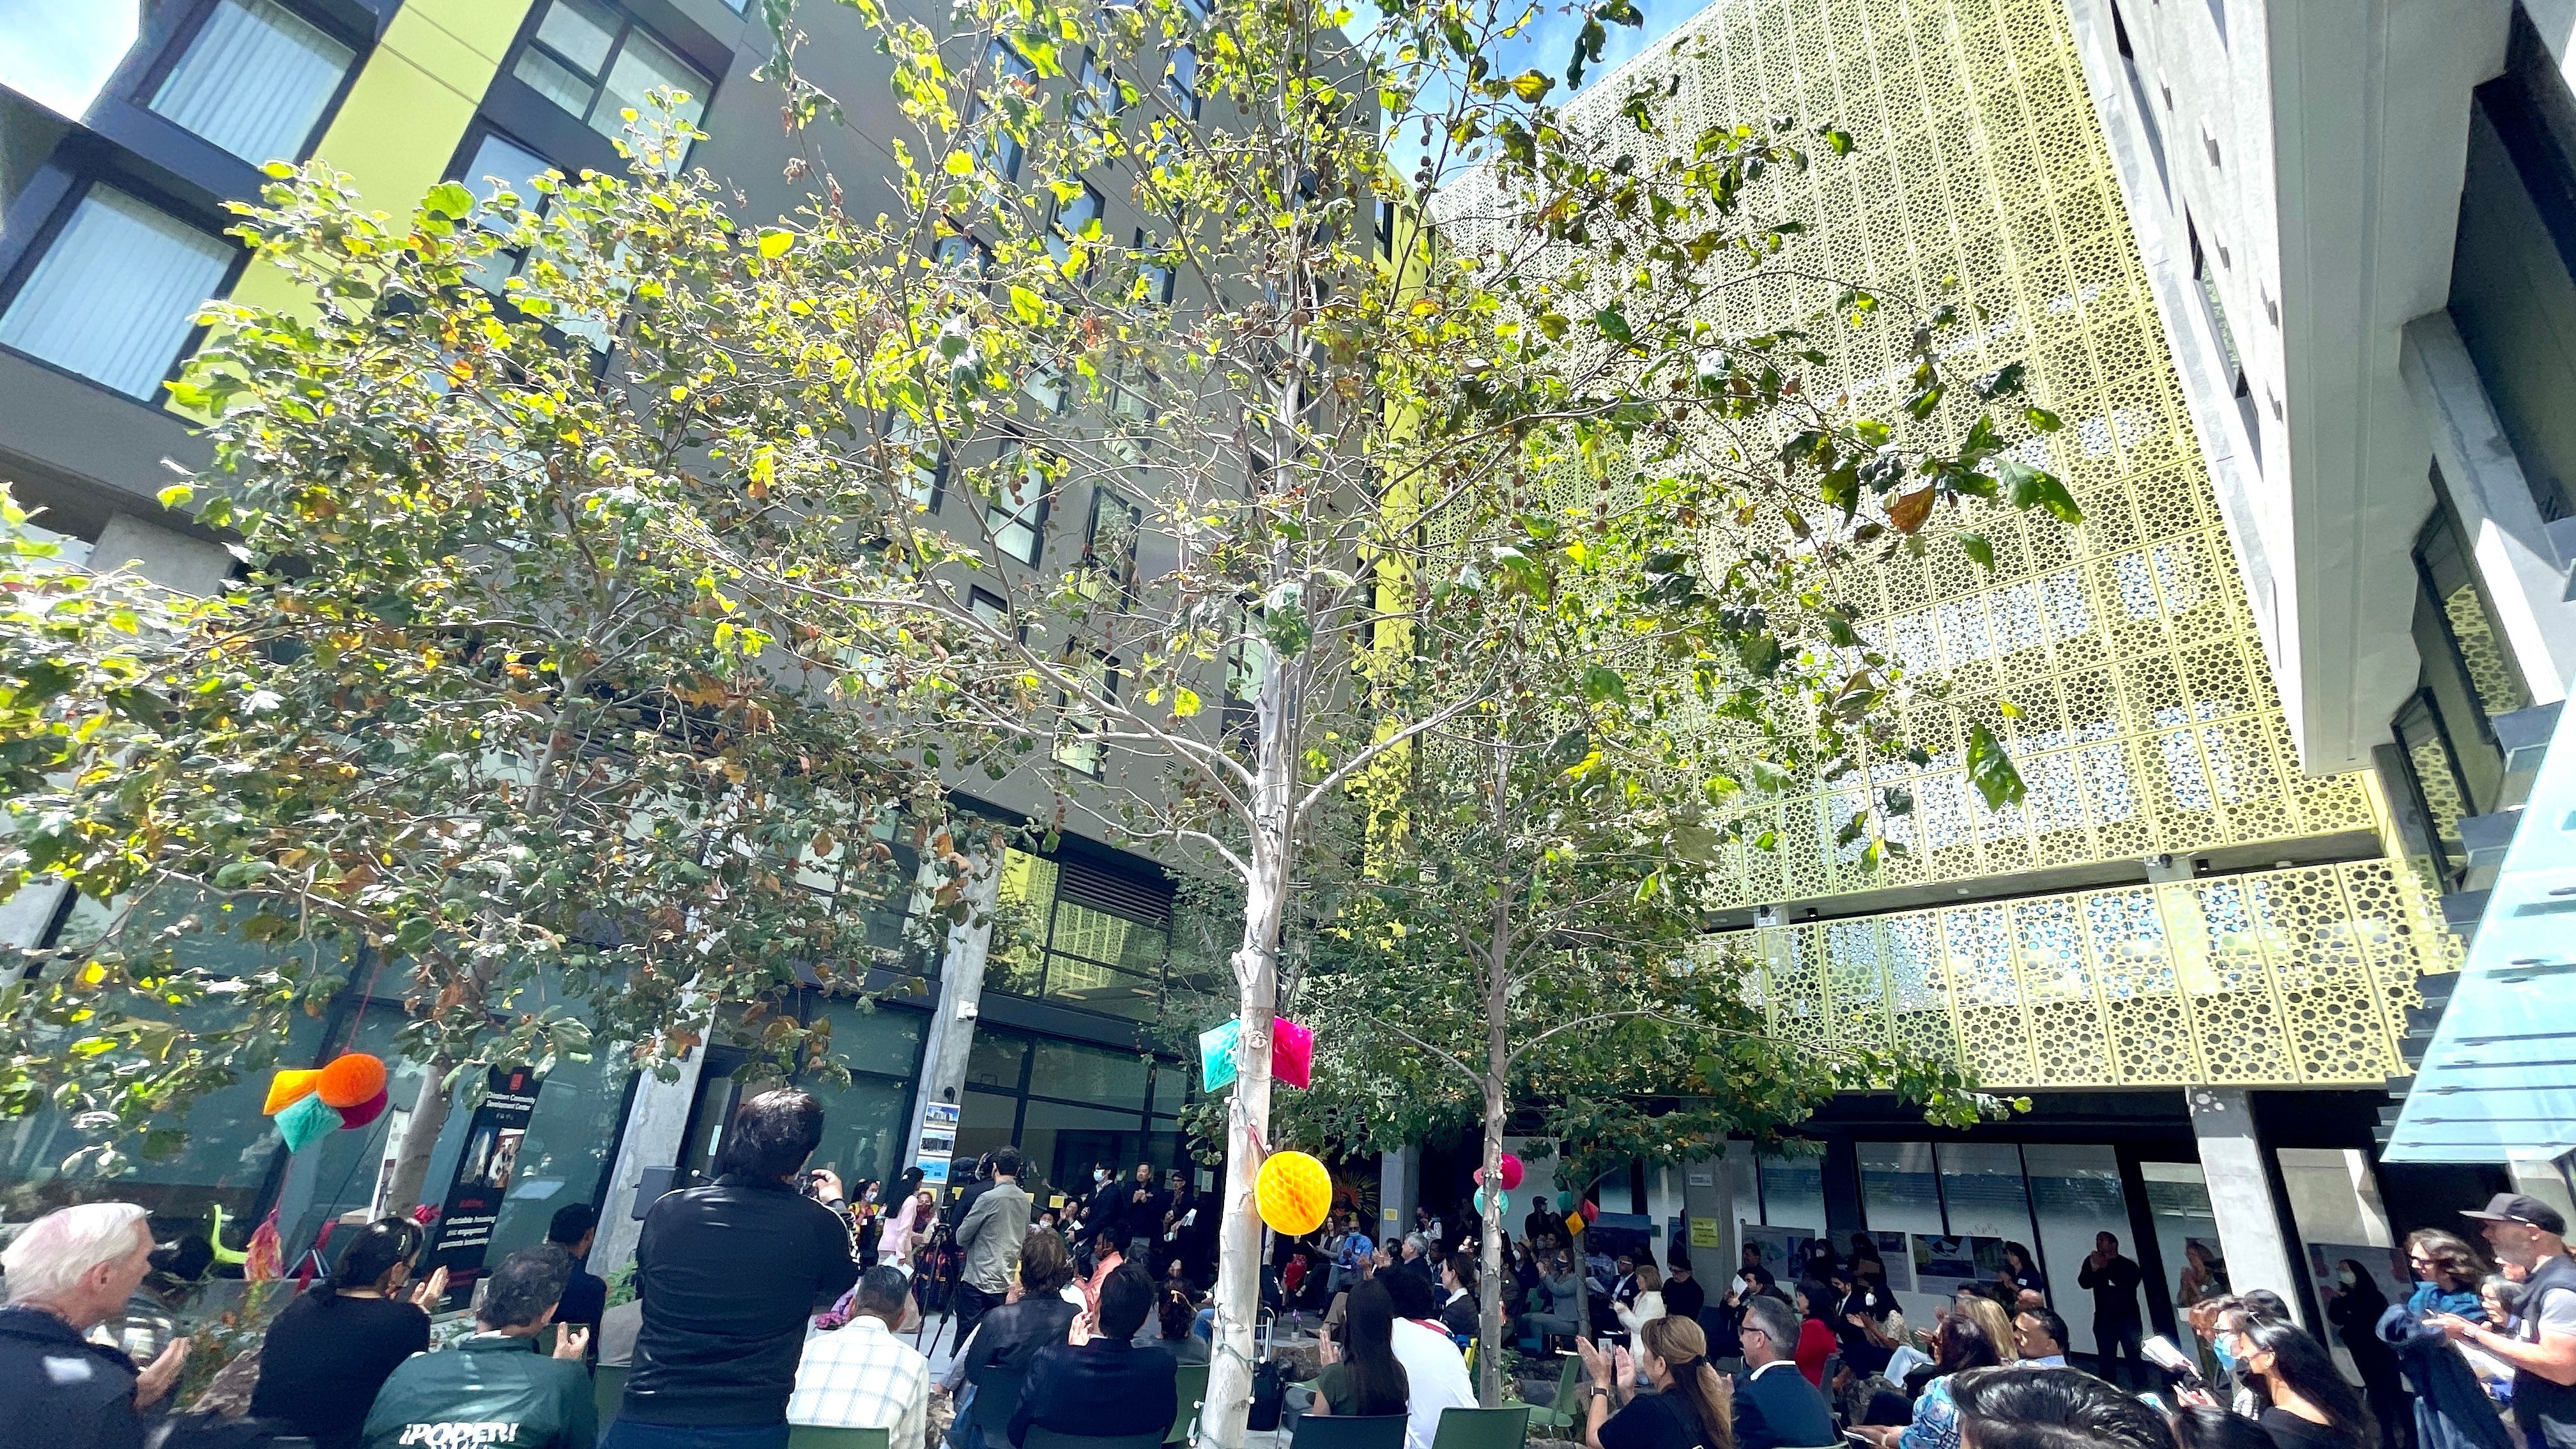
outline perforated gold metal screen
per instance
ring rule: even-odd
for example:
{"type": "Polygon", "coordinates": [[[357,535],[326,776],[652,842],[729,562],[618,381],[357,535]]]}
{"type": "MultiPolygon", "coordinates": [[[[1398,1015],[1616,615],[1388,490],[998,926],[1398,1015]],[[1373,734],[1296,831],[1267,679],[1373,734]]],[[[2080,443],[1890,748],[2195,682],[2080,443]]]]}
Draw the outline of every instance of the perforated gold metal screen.
{"type": "MultiPolygon", "coordinates": [[[[1935,758],[1777,801],[1777,850],[1739,849],[1722,905],[1778,903],[2379,827],[2378,796],[2361,773],[2317,780],[2300,773],[2088,100],[2067,19],[2054,0],[1718,0],[1662,46],[1576,103],[1575,117],[1648,146],[1690,141],[1707,125],[1781,115],[1844,126],[1859,150],[1777,182],[1776,198],[1806,224],[1799,264],[1927,302],[1952,299],[1975,324],[1951,366],[1964,375],[2026,360],[2034,394],[2066,422],[2029,457],[2064,476],[2087,516],[2081,527],[1985,518],[1997,565],[1990,575],[1947,542],[1849,579],[1874,642],[1955,691],[1907,720],[1908,734],[1935,758]],[[1961,762],[1969,722],[1982,721],[2011,746],[2030,791],[2021,808],[1990,813],[1966,786],[1961,762]],[[1663,141],[1638,137],[1613,112],[1635,82],[1677,78],[1663,141]],[[1843,820],[1867,806],[1904,850],[1875,872],[1830,843],[1843,820]],[[1884,812],[1891,787],[1913,796],[1911,816],[1884,812]]],[[[1778,1026],[1818,1041],[1903,1041],[1957,1053],[1997,1086],[2371,1082],[2402,1071],[2393,1033],[2419,973],[2455,968],[2454,947],[2403,865],[2372,862],[2162,886],[2092,891],[1741,933],[1778,1026]]],[[[1907,373],[1902,330],[1881,328],[1824,341],[1855,396],[1887,388],[1907,373]]],[[[1730,292],[1726,325],[1747,332],[1796,321],[1815,300],[1747,286],[1730,292]]],[[[1963,428],[1976,409],[1952,402],[1946,420],[1963,428]]]]}

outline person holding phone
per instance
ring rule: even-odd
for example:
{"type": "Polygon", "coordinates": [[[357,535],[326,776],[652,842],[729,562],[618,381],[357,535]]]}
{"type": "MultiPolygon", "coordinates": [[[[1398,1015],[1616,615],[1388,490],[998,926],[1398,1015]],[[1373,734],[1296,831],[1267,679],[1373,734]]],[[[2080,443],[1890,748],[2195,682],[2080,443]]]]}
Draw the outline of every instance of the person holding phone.
{"type": "Polygon", "coordinates": [[[1577,1348],[1590,1379],[1585,1408],[1585,1449],[1734,1449],[1732,1387],[1707,1361],[1705,1336],[1694,1322],[1663,1315],[1642,1322],[1634,1355],[1624,1346],[1605,1351],[1578,1337],[1577,1348]],[[1647,1397],[1633,1393],[1641,1373],[1657,1392],[1647,1397]]]}
{"type": "MultiPolygon", "coordinates": [[[[248,1411],[255,1417],[284,1419],[320,1449],[349,1449],[359,1443],[370,1409],[386,1381],[404,1361],[430,1347],[430,1313],[447,1291],[448,1272],[443,1266],[416,1283],[410,1277],[424,1238],[422,1227],[403,1218],[387,1217],[368,1224],[350,1237],[332,1274],[286,1306],[263,1339],[259,1376],[248,1411]]],[[[567,1256],[567,1284],[574,1265],[567,1256]]]]}
{"type": "Polygon", "coordinates": [[[417,1354],[405,1360],[386,1380],[365,1419],[364,1440],[369,1449],[398,1449],[425,1444],[506,1443],[514,1449],[589,1449],[598,1436],[589,1375],[583,1363],[590,1337],[586,1328],[566,1327],[549,1357],[530,1352],[530,1341],[551,1324],[572,1266],[569,1256],[548,1244],[514,1253],[491,1277],[476,1316],[477,1331],[448,1352],[417,1354]]]}

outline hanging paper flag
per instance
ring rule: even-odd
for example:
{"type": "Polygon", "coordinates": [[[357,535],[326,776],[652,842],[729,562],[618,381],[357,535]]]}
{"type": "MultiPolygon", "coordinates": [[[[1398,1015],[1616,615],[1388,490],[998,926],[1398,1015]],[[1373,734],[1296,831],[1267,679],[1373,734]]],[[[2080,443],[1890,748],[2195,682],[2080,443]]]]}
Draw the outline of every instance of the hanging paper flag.
{"type": "Polygon", "coordinates": [[[317,1096],[309,1094],[299,1098],[277,1114],[274,1120],[277,1131],[291,1153],[298,1151],[314,1139],[343,1125],[340,1114],[317,1096]]]}
{"type": "Polygon", "coordinates": [[[1313,1030],[1282,1017],[1273,1019],[1272,1072],[1276,1080],[1301,1089],[1309,1087],[1314,1044],[1313,1030]]]}
{"type": "Polygon", "coordinates": [[[263,1108],[263,1115],[275,1116],[292,1103],[314,1093],[322,1074],[319,1070],[279,1070],[272,1079],[263,1108]]]}
{"type": "Polygon", "coordinates": [[[380,1087],[373,1096],[357,1106],[346,1109],[341,1112],[344,1130],[354,1130],[368,1126],[387,1110],[389,1103],[389,1092],[380,1087]]]}
{"type": "Polygon", "coordinates": [[[1234,1083],[1237,1075],[1236,1050],[1240,1037],[1240,1019],[1230,1019],[1219,1026],[1201,1034],[1198,1039],[1201,1056],[1203,1089],[1213,1091],[1234,1083]]]}

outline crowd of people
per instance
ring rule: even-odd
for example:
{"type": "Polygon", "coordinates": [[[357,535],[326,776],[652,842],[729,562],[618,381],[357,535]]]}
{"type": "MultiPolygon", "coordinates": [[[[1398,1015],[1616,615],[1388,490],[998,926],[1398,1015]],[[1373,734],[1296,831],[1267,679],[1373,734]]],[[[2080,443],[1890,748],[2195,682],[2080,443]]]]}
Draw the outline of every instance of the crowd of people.
{"type": "MultiPolygon", "coordinates": [[[[0,1447],[246,1444],[291,1433],[322,1449],[784,1449],[792,1425],[885,1430],[890,1449],[1004,1449],[1040,1430],[1089,1437],[1164,1434],[1180,1420],[1184,1368],[1208,1363],[1215,1224],[1185,1183],[1096,1169],[1091,1193],[1041,1208],[1011,1147],[988,1154],[945,1212],[913,1177],[852,1203],[835,1174],[806,1167],[824,1128],[815,1098],[787,1088],[752,1097],[728,1127],[719,1177],[651,1203],[640,1228],[632,1302],[608,1307],[608,1285],[586,1270],[596,1220],[584,1204],[557,1212],[545,1243],[511,1254],[475,1285],[470,1332],[433,1348],[431,1314],[449,1289],[444,1269],[417,1278],[423,1231],[391,1217],[347,1234],[332,1272],[295,1297],[267,1328],[241,1416],[169,1413],[189,1345],[180,1340],[142,1366],[95,1337],[143,1283],[155,1249],[143,1209],[118,1202],[66,1207],[30,1223],[0,1255],[8,1292],[0,1329],[0,1447]],[[944,1290],[955,1348],[937,1375],[920,1339],[924,1312],[944,1290]],[[626,1370],[613,1400],[593,1380],[600,1364],[626,1370]]],[[[1812,1244],[1783,1285],[1752,1247],[1726,1284],[1701,1284],[1684,1249],[1602,1255],[1551,1218],[1502,1243],[1501,1351],[1527,1369],[1570,1354],[1553,1420],[1591,1449],[2077,1449],[2576,1449],[2576,1272],[2556,1210],[2506,1193],[2467,1215],[2476,1234],[2423,1230],[2407,1240],[2414,1291],[2390,1304],[2355,1262],[2342,1264],[2326,1320],[2358,1371],[2358,1386],[2272,1292],[2229,1292],[2213,1258],[2183,1308],[2199,1353],[2140,1336],[2137,1266],[2103,1233],[2077,1279],[2092,1298],[2097,1374],[2069,1365],[2069,1330],[2032,1255],[2015,1245],[1992,1282],[1965,1284],[1922,1325],[1908,1325],[1869,1238],[1812,1244]]],[[[1274,1309],[1317,1312],[1314,1367],[1257,1376],[1255,1427],[1307,1416],[1403,1416],[1407,1449],[1432,1449],[1444,1412],[1477,1404],[1467,1357],[1486,1330],[1475,1296],[1480,1224],[1450,1236],[1428,1208],[1392,1243],[1372,1239],[1347,1207],[1311,1236],[1271,1239],[1262,1291],[1274,1309]]]]}

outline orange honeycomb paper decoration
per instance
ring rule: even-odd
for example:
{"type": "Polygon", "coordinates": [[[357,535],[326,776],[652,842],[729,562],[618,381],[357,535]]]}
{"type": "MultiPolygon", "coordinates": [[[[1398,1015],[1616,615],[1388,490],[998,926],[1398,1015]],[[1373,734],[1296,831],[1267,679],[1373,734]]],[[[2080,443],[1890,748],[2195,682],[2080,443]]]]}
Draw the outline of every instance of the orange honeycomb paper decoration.
{"type": "Polygon", "coordinates": [[[1256,1179],[1256,1199],[1261,1219],[1273,1230],[1292,1238],[1314,1231],[1324,1221],[1331,1199],[1331,1182],[1328,1171],[1318,1159],[1301,1151],[1282,1151],[1269,1154],[1256,1179]]]}

